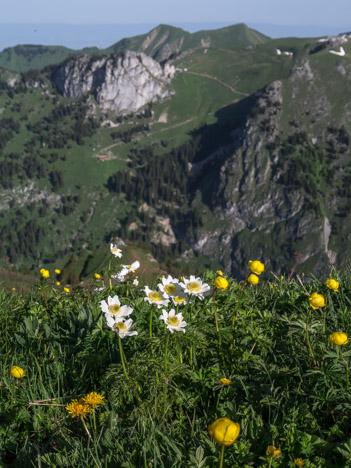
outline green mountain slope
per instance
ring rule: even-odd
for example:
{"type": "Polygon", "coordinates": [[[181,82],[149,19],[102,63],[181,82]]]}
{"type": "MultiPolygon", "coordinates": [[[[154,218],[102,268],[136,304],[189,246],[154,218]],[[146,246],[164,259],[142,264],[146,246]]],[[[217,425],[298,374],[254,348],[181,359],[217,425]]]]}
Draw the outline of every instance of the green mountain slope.
{"type": "Polygon", "coordinates": [[[146,34],[124,39],[105,49],[94,47],[75,50],[60,46],[22,45],[7,48],[0,53],[0,67],[10,70],[20,72],[31,70],[40,70],[49,65],[58,64],[70,56],[83,54],[96,55],[117,54],[123,51],[128,50],[143,52],[159,60],[164,60],[176,54],[193,49],[208,47],[211,43],[212,47],[229,47],[237,45],[246,46],[254,46],[269,41],[268,37],[242,24],[211,31],[202,31],[192,34],[181,29],[166,25],[160,25],[146,34]]]}
{"type": "MultiPolygon", "coordinates": [[[[299,251],[305,267],[323,269],[332,261],[340,265],[347,260],[346,251],[349,228],[350,116],[350,41],[343,44],[346,54],[343,58],[330,54],[328,48],[317,50],[315,39],[276,39],[251,47],[226,43],[227,32],[219,29],[220,38],[213,32],[211,47],[189,47],[186,54],[178,53],[173,63],[177,70],[169,86],[174,92],[169,98],[149,104],[133,115],[117,115],[99,110],[93,92],[74,99],[61,96],[52,82],[54,66],[37,72],[18,75],[3,70],[0,74],[0,232],[2,240],[0,254],[18,267],[62,266],[75,263],[79,275],[90,256],[98,253],[114,236],[148,249],[160,262],[196,266],[221,265],[233,273],[241,274],[250,258],[263,257],[270,260],[275,272],[293,267],[293,253],[299,251]],[[76,262],[71,261],[72,254],[77,256],[76,262]]],[[[139,47],[146,37],[131,38],[130,46],[139,47]]],[[[181,30],[173,29],[172,41],[178,41],[181,30]]]]}

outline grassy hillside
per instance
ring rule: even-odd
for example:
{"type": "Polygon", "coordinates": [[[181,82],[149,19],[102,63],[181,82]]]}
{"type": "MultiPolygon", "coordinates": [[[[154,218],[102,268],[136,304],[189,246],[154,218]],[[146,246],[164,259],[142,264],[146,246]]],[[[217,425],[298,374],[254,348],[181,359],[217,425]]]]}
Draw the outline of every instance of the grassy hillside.
{"type": "MultiPolygon", "coordinates": [[[[149,302],[142,288],[145,284],[159,291],[166,278],[148,284],[140,274],[138,286],[132,280],[96,291],[102,280],[92,278],[90,283],[72,290],[56,284],[56,278],[41,279],[29,294],[0,290],[0,358],[2,381],[0,396],[1,422],[0,463],[4,466],[49,466],[202,467],[229,466],[235,468],[246,466],[318,468],[349,465],[351,429],[348,414],[350,399],[349,352],[351,287],[350,271],[338,273],[334,270],[328,278],[279,277],[269,272],[260,273],[258,286],[246,280],[239,283],[229,277],[218,280],[212,270],[192,280],[204,289],[204,295],[192,294],[188,276],[182,274],[183,286],[179,286],[178,278],[167,278],[181,289],[188,303],[177,307],[177,316],[169,319],[173,305],[164,296],[161,308],[149,302]],[[117,298],[129,316],[121,318],[122,306],[106,307],[117,298]],[[213,423],[222,424],[221,418],[226,418],[223,431],[214,429],[213,423]],[[222,439],[228,423],[233,430],[225,433],[231,439],[222,439]],[[132,322],[131,335],[121,334],[132,322]]],[[[111,271],[115,269],[116,259],[112,258],[111,271]]],[[[102,277],[108,283],[108,271],[102,277]]]]}

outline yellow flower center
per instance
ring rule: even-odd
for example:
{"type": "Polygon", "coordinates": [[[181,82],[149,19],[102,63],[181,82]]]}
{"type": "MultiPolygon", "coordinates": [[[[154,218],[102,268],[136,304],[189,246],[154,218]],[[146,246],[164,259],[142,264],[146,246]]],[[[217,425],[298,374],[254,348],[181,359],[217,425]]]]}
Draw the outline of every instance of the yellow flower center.
{"type": "Polygon", "coordinates": [[[153,302],[158,302],[162,300],[162,295],[160,293],[156,291],[152,291],[149,295],[150,296],[148,296],[152,303],[153,302]]]}
{"type": "Polygon", "coordinates": [[[180,322],[176,315],[172,316],[169,316],[168,319],[168,323],[172,326],[176,327],[180,325],[180,322]]]}
{"type": "Polygon", "coordinates": [[[189,282],[187,285],[187,289],[192,292],[196,292],[201,290],[201,285],[197,282],[189,282]]]}
{"type": "Polygon", "coordinates": [[[119,313],[121,307],[120,306],[116,304],[113,304],[108,307],[109,312],[114,316],[117,316],[119,313]]]}
{"type": "Polygon", "coordinates": [[[184,297],[180,296],[177,296],[173,297],[174,301],[177,303],[184,303],[186,299],[184,297]]]}
{"type": "Polygon", "coordinates": [[[173,284],[169,284],[165,286],[164,289],[167,294],[173,294],[176,290],[176,286],[173,284]]]}
{"type": "Polygon", "coordinates": [[[127,327],[125,323],[123,322],[119,322],[114,324],[114,327],[119,329],[120,333],[121,331],[122,333],[127,331],[127,327]]]}

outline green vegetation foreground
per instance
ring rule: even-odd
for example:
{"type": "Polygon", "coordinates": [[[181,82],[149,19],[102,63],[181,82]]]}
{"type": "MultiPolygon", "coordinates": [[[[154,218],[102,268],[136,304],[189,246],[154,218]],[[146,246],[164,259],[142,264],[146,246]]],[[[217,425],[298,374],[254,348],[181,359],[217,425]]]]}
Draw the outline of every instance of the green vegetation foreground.
{"type": "Polygon", "coordinates": [[[161,277],[157,285],[141,287],[135,273],[140,264],[116,266],[123,252],[111,243],[111,261],[106,272],[96,272],[88,288],[63,289],[59,282],[59,269],[53,276],[43,268],[38,288],[25,295],[0,290],[1,375],[0,380],[0,466],[43,467],[193,467],[312,467],[351,466],[351,443],[348,335],[350,331],[351,277],[349,272],[339,276],[335,271],[327,280],[276,277],[266,273],[261,261],[250,262],[247,279],[239,283],[218,273],[207,272],[204,278],[195,277],[183,278],[161,277]]]}

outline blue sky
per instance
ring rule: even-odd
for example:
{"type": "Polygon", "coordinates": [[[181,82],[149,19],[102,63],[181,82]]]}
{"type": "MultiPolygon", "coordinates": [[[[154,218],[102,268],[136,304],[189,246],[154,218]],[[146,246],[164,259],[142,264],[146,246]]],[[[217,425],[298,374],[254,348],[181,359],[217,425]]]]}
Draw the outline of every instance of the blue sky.
{"type": "Polygon", "coordinates": [[[351,4],[350,0],[284,0],[135,0],[18,0],[12,1],[6,0],[6,6],[2,5],[0,22],[55,23],[69,23],[78,24],[97,23],[101,24],[110,23],[157,23],[221,21],[234,23],[243,22],[267,23],[289,25],[322,25],[345,26],[351,18],[351,4]]]}
{"type": "Polygon", "coordinates": [[[6,6],[2,5],[0,21],[0,49],[18,44],[31,44],[62,45],[76,49],[94,45],[104,48],[124,37],[145,33],[158,24],[163,23],[181,27],[191,32],[202,29],[212,29],[243,22],[272,37],[296,36],[301,37],[314,37],[351,31],[351,0],[275,0],[121,0],[6,0],[6,6]]]}

